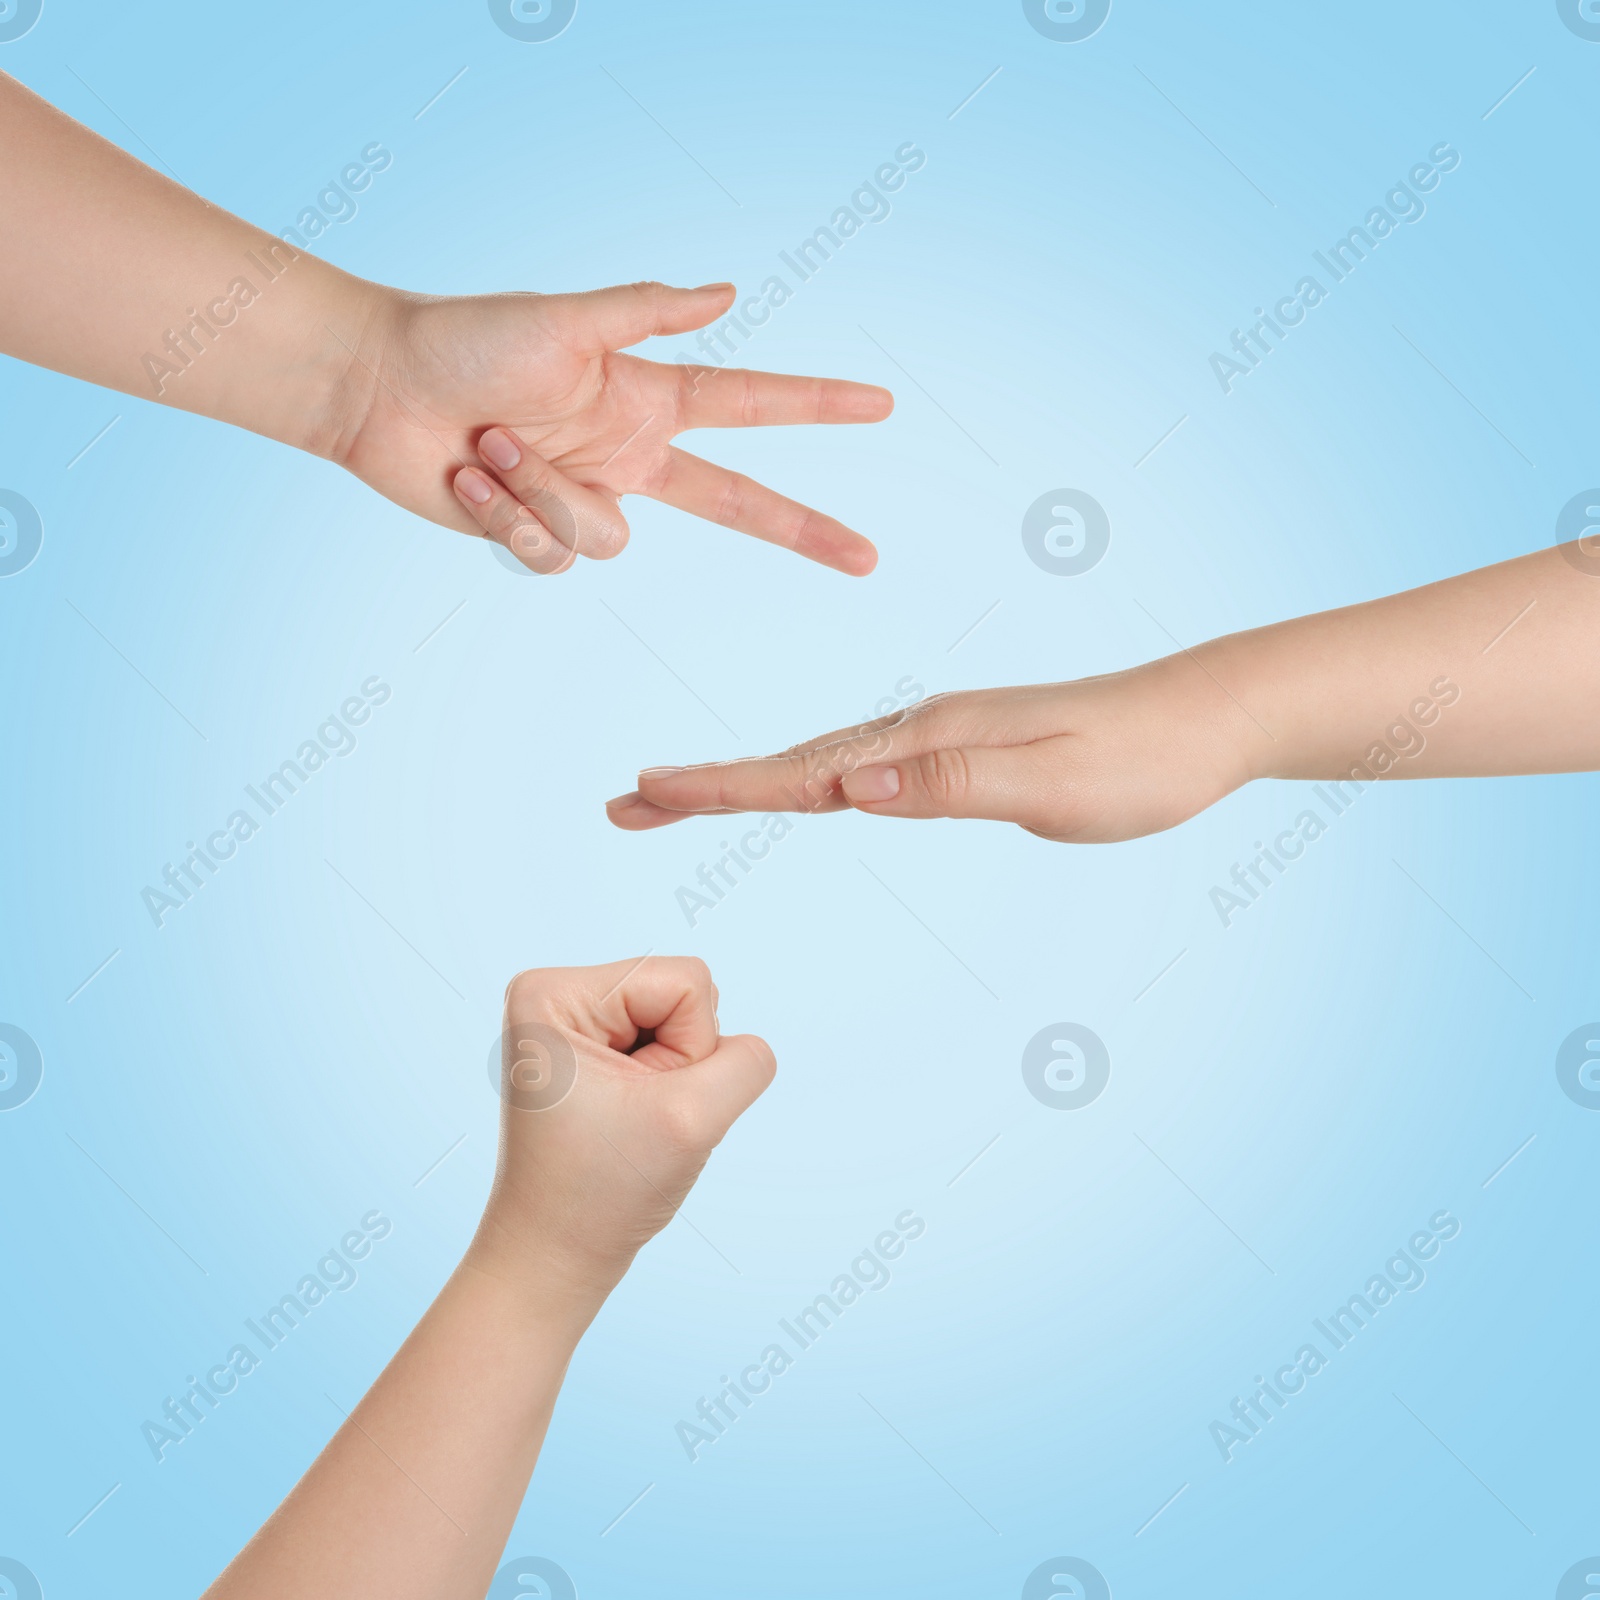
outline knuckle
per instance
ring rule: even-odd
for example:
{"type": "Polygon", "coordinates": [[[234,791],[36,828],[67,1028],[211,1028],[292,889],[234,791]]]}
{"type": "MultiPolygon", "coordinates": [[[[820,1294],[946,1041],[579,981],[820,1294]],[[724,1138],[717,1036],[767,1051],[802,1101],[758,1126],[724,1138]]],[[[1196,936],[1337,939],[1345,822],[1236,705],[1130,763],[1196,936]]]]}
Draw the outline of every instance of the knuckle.
{"type": "Polygon", "coordinates": [[[500,495],[487,507],[486,526],[491,535],[508,539],[519,524],[525,524],[533,520],[527,509],[510,496],[500,495]]]}
{"type": "Polygon", "coordinates": [[[943,808],[952,809],[962,806],[967,798],[971,784],[970,766],[963,751],[953,748],[943,748],[927,753],[919,759],[919,776],[929,797],[943,808]]]}
{"type": "Polygon", "coordinates": [[[636,280],[630,287],[634,293],[643,303],[647,310],[654,314],[659,307],[661,299],[665,292],[665,285],[658,280],[636,280]]]}
{"type": "Polygon", "coordinates": [[[506,987],[504,1002],[506,1009],[525,1013],[539,1009],[547,997],[547,972],[543,969],[526,969],[512,976],[506,987]]]}
{"type": "Polygon", "coordinates": [[[702,1149],[706,1142],[703,1114],[699,1106],[684,1093],[670,1093],[662,1096],[656,1110],[656,1129],[658,1137],[670,1148],[686,1152],[702,1149]]]}
{"type": "Polygon", "coordinates": [[[739,415],[743,426],[753,426],[760,421],[761,411],[760,402],[755,383],[751,375],[747,373],[741,377],[738,404],[739,415]]]}
{"type": "Polygon", "coordinates": [[[712,988],[710,968],[703,958],[696,956],[679,956],[672,959],[672,966],[681,980],[693,990],[708,991],[712,988]]]}
{"type": "Polygon", "coordinates": [[[555,480],[554,475],[548,463],[541,457],[525,450],[519,464],[507,474],[507,482],[521,494],[548,494],[552,492],[555,480]]]}
{"type": "Polygon", "coordinates": [[[720,492],[712,519],[719,525],[731,527],[736,525],[741,518],[746,499],[746,481],[738,473],[731,473],[720,492]]]}
{"type": "Polygon", "coordinates": [[[813,511],[797,509],[784,518],[784,543],[787,548],[798,551],[813,548],[817,542],[817,536],[825,530],[825,522],[813,511]]]}

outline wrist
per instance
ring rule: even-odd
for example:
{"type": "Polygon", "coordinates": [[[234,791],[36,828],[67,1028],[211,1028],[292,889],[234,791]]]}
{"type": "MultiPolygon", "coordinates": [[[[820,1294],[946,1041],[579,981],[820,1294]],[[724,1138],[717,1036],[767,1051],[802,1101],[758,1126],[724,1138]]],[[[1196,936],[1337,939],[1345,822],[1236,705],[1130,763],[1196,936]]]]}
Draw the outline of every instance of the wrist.
{"type": "Polygon", "coordinates": [[[392,349],[404,311],[404,296],[390,288],[329,268],[333,276],[320,296],[316,312],[323,326],[317,330],[325,357],[306,378],[300,436],[286,441],[316,456],[345,466],[352,445],[379,396],[387,352],[392,349]]]}
{"type": "Polygon", "coordinates": [[[505,1293],[545,1320],[571,1330],[574,1341],[586,1329],[626,1270],[627,1263],[608,1266],[577,1250],[567,1249],[552,1237],[542,1234],[530,1237],[528,1228],[511,1225],[491,1206],[484,1215],[463,1259],[463,1268],[497,1283],[505,1293]]]}
{"type": "Polygon", "coordinates": [[[1220,637],[1197,647],[1194,657],[1226,700],[1220,724],[1222,737],[1238,773],[1237,788],[1258,779],[1283,777],[1294,764],[1298,734],[1288,709],[1292,698],[1283,693],[1282,664],[1273,664],[1265,630],[1259,629],[1220,637]]]}

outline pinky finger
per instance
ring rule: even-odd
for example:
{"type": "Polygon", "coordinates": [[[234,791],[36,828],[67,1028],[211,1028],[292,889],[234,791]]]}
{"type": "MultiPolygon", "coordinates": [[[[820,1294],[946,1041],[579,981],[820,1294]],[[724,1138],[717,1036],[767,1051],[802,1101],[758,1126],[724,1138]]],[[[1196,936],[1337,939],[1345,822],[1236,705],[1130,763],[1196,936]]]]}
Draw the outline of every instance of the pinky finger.
{"type": "Polygon", "coordinates": [[[559,574],[569,569],[576,561],[574,520],[558,500],[547,500],[540,515],[526,507],[490,476],[469,466],[458,472],[452,484],[457,497],[490,539],[506,548],[521,564],[542,575],[559,574]],[[558,534],[564,528],[574,536],[564,541],[558,534]]]}

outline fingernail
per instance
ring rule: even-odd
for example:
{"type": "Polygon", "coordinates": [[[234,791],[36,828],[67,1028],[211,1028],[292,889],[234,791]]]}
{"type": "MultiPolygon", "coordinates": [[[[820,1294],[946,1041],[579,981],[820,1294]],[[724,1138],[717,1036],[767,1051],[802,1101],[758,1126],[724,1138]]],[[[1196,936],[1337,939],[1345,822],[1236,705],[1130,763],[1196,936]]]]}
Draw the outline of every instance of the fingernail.
{"type": "Polygon", "coordinates": [[[607,810],[624,810],[637,805],[643,799],[637,792],[633,791],[614,797],[604,803],[607,810]]]}
{"type": "Polygon", "coordinates": [[[730,282],[719,282],[699,286],[694,292],[701,293],[713,291],[723,292],[734,289],[735,285],[730,282]]]}
{"type": "Polygon", "coordinates": [[[846,796],[853,802],[877,802],[894,799],[900,791],[900,779],[897,769],[892,766],[873,766],[859,769],[844,776],[841,785],[846,796]]]}
{"type": "Polygon", "coordinates": [[[480,505],[488,503],[492,497],[492,487],[486,478],[474,469],[466,469],[457,474],[455,481],[455,487],[458,493],[474,503],[480,505]]]}
{"type": "Polygon", "coordinates": [[[638,776],[642,779],[656,778],[674,774],[686,770],[680,766],[660,766],[641,769],[638,776]]]}
{"type": "Polygon", "coordinates": [[[508,470],[517,466],[521,459],[521,451],[505,430],[493,430],[483,436],[479,444],[479,454],[491,465],[499,470],[508,470]]]}

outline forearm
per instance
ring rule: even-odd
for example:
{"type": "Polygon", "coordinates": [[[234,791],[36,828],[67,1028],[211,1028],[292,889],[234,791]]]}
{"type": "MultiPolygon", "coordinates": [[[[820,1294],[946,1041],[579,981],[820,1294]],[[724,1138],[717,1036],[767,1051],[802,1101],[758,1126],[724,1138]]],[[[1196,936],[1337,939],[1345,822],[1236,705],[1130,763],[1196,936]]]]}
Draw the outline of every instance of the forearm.
{"type": "Polygon", "coordinates": [[[387,310],[388,295],[208,203],[83,127],[9,77],[0,75],[0,217],[0,350],[34,364],[235,424],[321,454],[333,454],[363,385],[349,350],[387,310]]]}
{"type": "Polygon", "coordinates": [[[506,988],[501,1133],[495,1182],[477,1235],[455,1274],[385,1371],[271,1519],[207,1593],[215,1600],[483,1600],[537,1458],[566,1368],[579,1339],[642,1245],[676,1215],[701,1168],[737,1116],[769,1085],[775,1067],[769,1047],[753,1036],[720,1034],[711,975],[700,961],[656,955],[600,967],[522,973],[506,988]]]}
{"type": "Polygon", "coordinates": [[[209,1591],[205,1600],[347,1600],[367,1596],[392,1600],[480,1600],[488,1588],[532,1473],[568,1362],[599,1301],[575,1294],[553,1274],[505,1274],[475,1245],[407,1341],[289,1496],[209,1591]]]}
{"type": "Polygon", "coordinates": [[[1203,663],[1236,700],[1251,776],[1311,779],[1344,778],[1363,765],[1372,777],[1441,777],[1586,770],[1600,767],[1600,647],[1600,580],[1553,548],[1373,602],[1301,618],[1215,641],[1200,652],[1203,663]]]}

